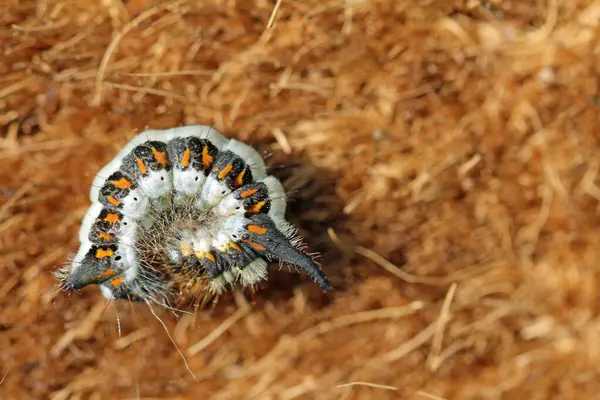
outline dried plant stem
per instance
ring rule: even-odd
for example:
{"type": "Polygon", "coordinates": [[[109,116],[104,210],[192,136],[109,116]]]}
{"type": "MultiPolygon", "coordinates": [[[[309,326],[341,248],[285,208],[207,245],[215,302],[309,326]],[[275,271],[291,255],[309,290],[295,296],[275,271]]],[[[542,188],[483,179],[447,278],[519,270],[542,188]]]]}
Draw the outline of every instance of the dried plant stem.
{"type": "Polygon", "coordinates": [[[107,48],[101,61],[96,77],[94,93],[92,99],[91,104],[97,107],[102,104],[103,97],[102,90],[104,78],[108,64],[117,47],[124,36],[144,21],[165,10],[189,1],[190,0],[178,0],[174,1],[170,1],[156,5],[156,6],[145,11],[139,15],[123,27],[113,39],[107,48]]]}
{"type": "Polygon", "coordinates": [[[427,363],[430,370],[435,371],[439,367],[440,361],[440,355],[442,348],[443,335],[445,326],[451,320],[450,306],[458,285],[454,282],[450,287],[445,298],[439,315],[437,321],[436,331],[433,340],[430,353],[427,359],[427,363]]]}
{"type": "Polygon", "coordinates": [[[267,29],[269,29],[273,26],[279,9],[283,0],[277,0],[268,22],[267,25],[267,29]]]}
{"type": "Polygon", "coordinates": [[[369,387],[386,390],[396,391],[399,389],[398,388],[394,386],[384,385],[374,383],[366,382],[352,382],[344,384],[343,384],[336,386],[339,388],[351,387],[356,386],[364,386],[369,387]]]}
{"type": "Polygon", "coordinates": [[[188,348],[187,351],[188,356],[192,356],[198,354],[220,337],[236,323],[252,311],[250,306],[240,308],[233,314],[226,319],[207,336],[193,345],[188,348]]]}

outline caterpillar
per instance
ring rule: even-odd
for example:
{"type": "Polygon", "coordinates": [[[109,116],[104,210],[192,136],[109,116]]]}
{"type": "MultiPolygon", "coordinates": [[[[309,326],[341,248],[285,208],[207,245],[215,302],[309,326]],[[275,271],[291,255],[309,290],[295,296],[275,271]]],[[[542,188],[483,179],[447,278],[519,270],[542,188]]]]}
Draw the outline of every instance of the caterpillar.
{"type": "Polygon", "coordinates": [[[90,192],[91,205],[82,221],[79,233],[80,246],[72,261],[57,273],[62,288],[69,291],[79,290],[89,285],[96,285],[107,300],[122,299],[169,304],[174,297],[202,292],[217,295],[234,286],[252,286],[266,280],[268,262],[275,260],[300,268],[325,292],[332,290],[328,279],[311,256],[300,247],[296,228],[286,220],[286,193],[278,179],[267,174],[263,158],[252,147],[234,139],[227,138],[210,126],[190,125],[164,130],[148,130],[136,135],[95,177],[90,192]]]}

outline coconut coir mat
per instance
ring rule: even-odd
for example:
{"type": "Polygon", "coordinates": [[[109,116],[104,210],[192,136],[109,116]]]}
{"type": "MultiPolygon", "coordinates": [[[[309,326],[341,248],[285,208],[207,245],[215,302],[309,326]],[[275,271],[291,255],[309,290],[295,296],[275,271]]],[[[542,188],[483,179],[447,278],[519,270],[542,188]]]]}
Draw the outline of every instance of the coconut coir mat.
{"type": "Polygon", "coordinates": [[[307,1],[132,1],[3,0],[0,15],[0,398],[22,399],[593,399],[599,394],[600,327],[598,294],[600,249],[598,169],[600,2],[580,0],[460,1],[307,1]],[[77,250],[77,228],[89,204],[88,192],[95,173],[134,135],[147,127],[157,129],[202,123],[259,148],[290,193],[289,219],[297,226],[335,286],[334,296],[323,295],[305,276],[272,268],[269,280],[254,293],[240,292],[222,297],[216,305],[183,314],[156,308],[173,341],[145,304],[106,303],[94,286],[72,295],[54,289],[53,273],[77,250]],[[194,379],[177,350],[183,352],[194,379]]]}

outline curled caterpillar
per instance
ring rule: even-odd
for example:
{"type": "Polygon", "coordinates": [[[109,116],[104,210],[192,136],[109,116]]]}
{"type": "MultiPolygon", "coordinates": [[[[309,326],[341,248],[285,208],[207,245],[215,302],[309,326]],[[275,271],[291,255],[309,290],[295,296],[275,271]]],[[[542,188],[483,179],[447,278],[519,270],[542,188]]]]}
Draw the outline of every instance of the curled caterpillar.
{"type": "Polygon", "coordinates": [[[283,187],[275,177],[267,175],[263,159],[252,147],[233,139],[227,139],[210,126],[194,125],[164,130],[148,130],[135,137],[99,172],[92,185],[90,196],[92,204],[83,220],[79,233],[80,247],[72,263],[57,274],[65,290],[78,290],[88,285],[98,285],[104,298],[150,301],[167,305],[173,296],[201,292],[218,294],[237,283],[243,286],[251,286],[267,279],[267,263],[273,259],[301,268],[324,291],[332,290],[327,277],[322,273],[312,257],[299,247],[295,228],[285,220],[286,197],[283,187]]]}

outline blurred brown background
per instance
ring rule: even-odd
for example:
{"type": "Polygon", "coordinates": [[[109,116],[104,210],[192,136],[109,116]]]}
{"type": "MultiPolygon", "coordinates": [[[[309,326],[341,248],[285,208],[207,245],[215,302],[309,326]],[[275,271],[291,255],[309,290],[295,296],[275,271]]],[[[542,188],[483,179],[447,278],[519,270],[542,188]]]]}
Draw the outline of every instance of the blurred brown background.
{"type": "Polygon", "coordinates": [[[591,399],[599,397],[600,327],[598,294],[600,249],[598,168],[600,2],[580,0],[461,1],[441,0],[315,0],[251,1],[1,0],[0,19],[0,398],[5,399],[437,399],[591,399]],[[209,124],[262,150],[273,173],[282,178],[291,194],[289,217],[321,260],[337,291],[325,297],[303,275],[274,270],[256,294],[230,295],[191,316],[156,309],[197,378],[193,378],[161,325],[144,304],[107,304],[93,286],[72,296],[54,290],[54,272],[76,251],[78,225],[89,204],[88,192],[93,176],[132,137],[145,127],[164,128],[193,123],[209,124]]]}

